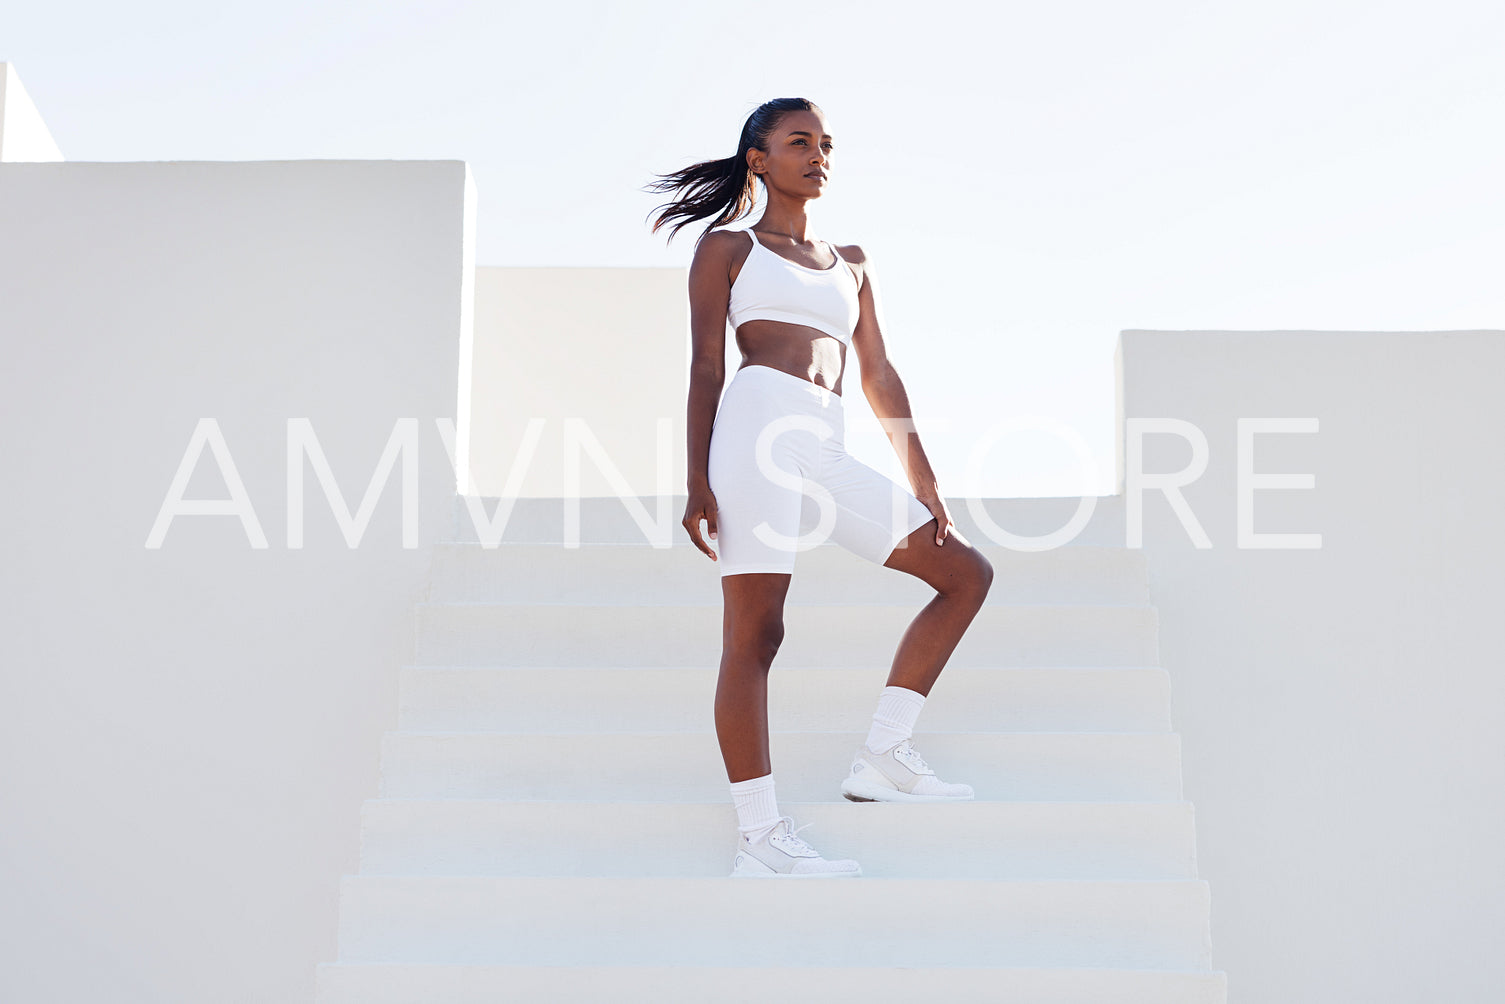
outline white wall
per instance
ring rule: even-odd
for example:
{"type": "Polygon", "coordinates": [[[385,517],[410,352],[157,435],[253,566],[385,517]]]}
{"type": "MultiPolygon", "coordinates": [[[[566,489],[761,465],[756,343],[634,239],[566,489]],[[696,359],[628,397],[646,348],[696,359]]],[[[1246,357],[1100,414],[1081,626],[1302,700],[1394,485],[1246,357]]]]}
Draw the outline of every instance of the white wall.
{"type": "MultiPolygon", "coordinates": [[[[1174,724],[1184,739],[1185,795],[1196,804],[1200,871],[1212,886],[1214,963],[1227,971],[1233,1004],[1311,1004],[1497,1000],[1505,980],[1505,885],[1502,881],[1505,773],[1505,532],[1505,480],[1499,440],[1505,417],[1498,381],[1505,370],[1505,332],[1125,332],[1120,344],[1126,417],[1172,417],[1195,424],[1208,438],[1207,472],[1182,491],[1214,546],[1197,550],[1162,495],[1146,495],[1144,522],[1153,601],[1159,606],[1162,659],[1173,680],[1174,724]],[[1255,472],[1315,475],[1313,488],[1254,492],[1255,531],[1322,534],[1319,550],[1240,550],[1237,546],[1237,419],[1241,417],[1316,417],[1317,433],[1258,435],[1252,457],[1255,472]]],[[[1188,465],[1192,448],[1172,435],[1147,436],[1143,470],[1172,473],[1188,465]]]]}
{"type": "MultiPolygon", "coordinates": [[[[472,495],[533,498],[683,495],[686,483],[686,405],[692,350],[686,268],[484,267],[475,270],[474,369],[470,379],[472,428],[472,495]]],[[[857,355],[847,354],[847,448],[894,480],[905,481],[897,457],[861,392],[857,355]]],[[[949,433],[981,438],[983,430],[949,430],[934,416],[920,416],[926,443],[936,443],[949,433]]],[[[729,324],[725,333],[725,380],[729,384],[743,359],[729,324]]]]}
{"type": "Polygon", "coordinates": [[[52,162],[64,159],[44,121],[29,96],[13,66],[8,63],[0,63],[0,162],[52,162]]]}
{"type": "MultiPolygon", "coordinates": [[[[377,794],[379,736],[396,724],[398,667],[413,654],[413,605],[426,572],[427,543],[448,533],[456,478],[432,419],[456,415],[474,195],[462,161],[0,164],[0,448],[5,479],[0,504],[6,539],[1,613],[6,649],[0,699],[0,1000],[36,1002],[309,1001],[316,963],[335,958],[339,876],[357,870],[360,802],[377,794]],[[288,419],[310,419],[347,508],[356,511],[398,418],[418,419],[416,549],[403,548],[400,467],[381,491],[360,546],[349,548],[307,460],[305,547],[287,546],[288,419]],[[236,516],[179,516],[157,550],[145,544],[200,418],[215,417],[268,546],[254,549],[236,516]]],[[[208,451],[186,485],[188,499],[225,499],[228,486],[208,451]]]]}
{"type": "Polygon", "coordinates": [[[685,420],[689,335],[685,268],[554,268],[484,267],[476,270],[472,466],[474,493],[485,496],[558,497],[569,493],[596,496],[682,492],[686,481],[685,420]],[[601,451],[623,474],[622,488],[602,473],[589,451],[582,451],[579,464],[565,462],[566,421],[580,422],[574,439],[597,440],[601,451]],[[667,420],[665,462],[659,475],[660,420],[667,420]],[[568,493],[570,471],[579,471],[579,487],[568,493]]]}

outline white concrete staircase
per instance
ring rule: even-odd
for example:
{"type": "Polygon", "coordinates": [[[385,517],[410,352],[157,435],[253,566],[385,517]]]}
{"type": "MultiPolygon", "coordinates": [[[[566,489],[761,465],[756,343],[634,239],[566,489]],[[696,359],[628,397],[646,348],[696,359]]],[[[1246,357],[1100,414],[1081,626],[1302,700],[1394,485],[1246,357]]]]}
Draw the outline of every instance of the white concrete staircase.
{"type": "Polygon", "coordinates": [[[736,822],[711,718],[722,627],[717,567],[687,543],[656,550],[627,530],[568,549],[526,521],[496,550],[461,540],[436,547],[427,598],[417,607],[417,663],[402,670],[399,728],[382,740],[382,796],[363,805],[360,873],[342,878],[338,961],[318,967],[319,1004],[476,1004],[497,1001],[979,1001],[1224,1004],[1225,975],[1211,968],[1208,884],[1197,879],[1193,807],[1182,799],[1179,737],[1171,731],[1169,678],[1158,665],[1156,609],[1150,605],[1143,552],[1082,544],[1036,553],[1009,551],[968,532],[995,564],[993,592],[939,679],[916,726],[916,744],[943,778],[973,784],[976,801],[922,806],[845,801],[837,787],[866,731],[900,634],[932,592],[919,581],[826,546],[801,554],[788,599],[785,640],[770,677],[771,749],[780,807],[824,855],[861,861],[863,878],[831,881],[730,881],[736,822]]]}

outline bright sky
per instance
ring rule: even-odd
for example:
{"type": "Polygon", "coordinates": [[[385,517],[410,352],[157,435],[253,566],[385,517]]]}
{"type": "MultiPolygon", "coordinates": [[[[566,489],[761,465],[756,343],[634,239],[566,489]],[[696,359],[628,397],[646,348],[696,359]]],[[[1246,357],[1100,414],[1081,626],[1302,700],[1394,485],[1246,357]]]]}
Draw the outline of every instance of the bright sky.
{"type": "MultiPolygon", "coordinates": [[[[836,143],[830,186],[812,208],[815,237],[862,245],[881,272],[889,354],[905,381],[924,445],[947,497],[1108,494],[1113,470],[1113,352],[1120,330],[1423,330],[1505,328],[1505,6],[1493,1],[1306,0],[1232,4],[1198,2],[982,3],[844,2],[782,7],[741,3],[331,3],[279,0],[233,6],[152,0],[127,5],[57,1],[8,5],[1,45],[68,160],[466,159],[477,177],[479,265],[688,266],[697,229],[686,228],[670,248],[645,218],[663,198],[642,190],[654,174],[732,153],[744,118],[769,97],[808,96],[824,109],[836,143]],[[1002,431],[1008,422],[1065,428],[1066,436],[1002,431]],[[1076,435],[1094,455],[1087,473],[1067,440],[1076,435]]],[[[851,451],[899,478],[899,466],[850,373],[845,384],[851,451]]]]}

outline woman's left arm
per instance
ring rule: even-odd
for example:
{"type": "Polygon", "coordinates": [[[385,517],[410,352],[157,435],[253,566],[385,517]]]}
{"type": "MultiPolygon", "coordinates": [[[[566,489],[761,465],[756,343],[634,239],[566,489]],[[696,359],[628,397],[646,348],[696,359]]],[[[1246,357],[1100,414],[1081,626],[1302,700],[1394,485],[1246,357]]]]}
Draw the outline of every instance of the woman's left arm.
{"type": "Polygon", "coordinates": [[[860,314],[850,344],[858,357],[863,392],[895,450],[915,495],[936,516],[938,529],[937,543],[942,544],[951,527],[950,515],[941,496],[936,477],[918,436],[904,384],[887,355],[882,330],[881,302],[871,259],[856,244],[840,248],[843,257],[860,264],[862,277],[859,293],[860,314]]]}

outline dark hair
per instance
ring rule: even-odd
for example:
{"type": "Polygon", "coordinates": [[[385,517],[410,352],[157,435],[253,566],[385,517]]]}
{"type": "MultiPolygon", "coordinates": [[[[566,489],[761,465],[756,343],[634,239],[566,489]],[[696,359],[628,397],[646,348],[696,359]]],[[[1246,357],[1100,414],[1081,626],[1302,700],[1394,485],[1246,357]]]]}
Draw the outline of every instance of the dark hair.
{"type": "Polygon", "coordinates": [[[774,129],[785,112],[803,110],[820,111],[808,98],[776,98],[757,107],[743,124],[736,154],[723,159],[700,162],[670,174],[655,176],[661,179],[647,186],[647,190],[659,193],[686,190],[686,194],[658,207],[664,210],[653,223],[652,233],[675,217],[685,217],[673,226],[666,243],[672,242],[679,229],[700,219],[715,216],[705,232],[735,220],[750,212],[754,203],[753,180],[755,176],[747,165],[746,152],[753,147],[766,151],[774,129]]]}

